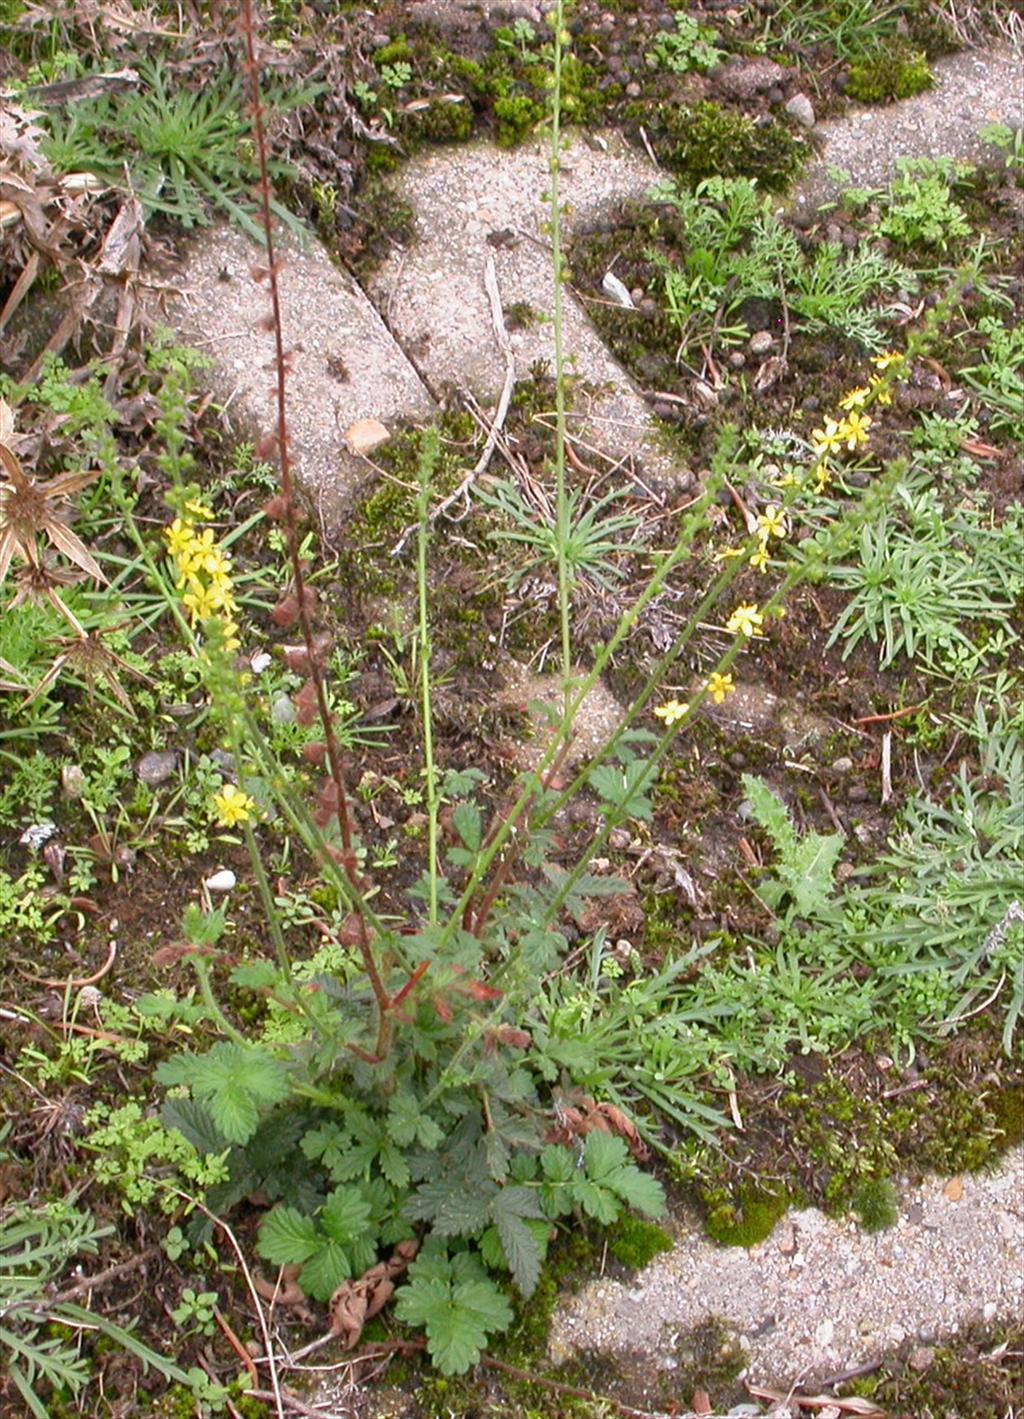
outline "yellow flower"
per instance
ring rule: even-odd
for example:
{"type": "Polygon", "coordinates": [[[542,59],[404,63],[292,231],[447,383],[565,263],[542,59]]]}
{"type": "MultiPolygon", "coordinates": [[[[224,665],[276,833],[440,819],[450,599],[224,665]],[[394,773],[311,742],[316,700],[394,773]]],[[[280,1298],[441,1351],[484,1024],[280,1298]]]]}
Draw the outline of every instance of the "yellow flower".
{"type": "Polygon", "coordinates": [[[197,575],[202,572],[210,576],[230,572],[231,560],[215,542],[212,530],[207,528],[199,536],[194,537],[189,547],[179,559],[179,564],[183,573],[197,575]]]}
{"type": "Polygon", "coordinates": [[[714,671],[710,676],[707,683],[707,690],[715,703],[722,703],[727,696],[735,691],[735,685],[731,674],[722,674],[714,671]]]}
{"type": "Polygon", "coordinates": [[[872,358],[871,362],[879,371],[884,371],[894,366],[901,366],[905,361],[905,357],[901,352],[895,351],[890,351],[872,358]]]}
{"type": "Polygon", "coordinates": [[[874,399],[879,405],[886,406],[891,405],[893,400],[892,390],[886,382],[879,378],[872,378],[869,382],[870,391],[874,399]]]}
{"type": "Polygon", "coordinates": [[[254,799],[232,784],[226,784],[213,795],[212,805],[217,825],[228,828],[251,820],[255,806],[254,799]]]}
{"type": "Polygon", "coordinates": [[[758,516],[757,521],[758,528],[763,542],[765,542],[771,537],[781,538],[787,533],[785,512],[775,504],[769,504],[766,508],[764,513],[758,516]]]}
{"type": "Polygon", "coordinates": [[[868,429],[873,422],[870,416],[862,414],[856,411],[851,411],[840,423],[837,431],[848,449],[852,451],[859,445],[865,444],[869,441],[868,429]]]}
{"type": "Polygon", "coordinates": [[[755,604],[743,604],[735,609],[726,623],[726,630],[735,634],[740,634],[748,638],[752,637],[761,627],[763,623],[763,616],[755,604]]]}
{"type": "Polygon", "coordinates": [[[182,602],[195,622],[208,620],[223,613],[230,615],[236,608],[234,598],[230,590],[220,585],[209,584],[205,586],[196,581],[190,581],[190,587],[182,597],[182,602]]]}
{"type": "Polygon", "coordinates": [[[863,407],[868,400],[869,390],[865,385],[851,390],[839,400],[839,407],[845,410],[858,409],[863,407]]]}
{"type": "Polygon", "coordinates": [[[682,719],[687,713],[690,705],[678,702],[675,698],[664,704],[655,708],[653,712],[655,716],[663,721],[666,727],[670,727],[682,719]]]}
{"type": "Polygon", "coordinates": [[[742,550],[737,548],[726,548],[715,554],[714,560],[717,562],[734,559],[743,555],[742,550]]]}
{"type": "Polygon", "coordinates": [[[168,555],[177,562],[188,552],[192,545],[194,538],[194,528],[192,524],[177,517],[169,527],[165,528],[163,534],[168,546],[168,555]]]}
{"type": "Polygon", "coordinates": [[[767,571],[769,563],[769,558],[767,548],[767,542],[762,542],[757,549],[752,555],[749,560],[750,565],[763,572],[767,571]]]}
{"type": "Polygon", "coordinates": [[[811,444],[816,453],[825,454],[841,448],[844,441],[839,422],[833,419],[827,419],[824,429],[816,429],[812,431],[811,444]]]}
{"type": "Polygon", "coordinates": [[[194,518],[203,521],[213,518],[213,510],[199,500],[191,500],[185,503],[186,511],[194,518]]]}
{"type": "Polygon", "coordinates": [[[819,494],[824,491],[831,480],[831,472],[826,462],[821,462],[814,470],[816,481],[816,490],[819,494]]]}

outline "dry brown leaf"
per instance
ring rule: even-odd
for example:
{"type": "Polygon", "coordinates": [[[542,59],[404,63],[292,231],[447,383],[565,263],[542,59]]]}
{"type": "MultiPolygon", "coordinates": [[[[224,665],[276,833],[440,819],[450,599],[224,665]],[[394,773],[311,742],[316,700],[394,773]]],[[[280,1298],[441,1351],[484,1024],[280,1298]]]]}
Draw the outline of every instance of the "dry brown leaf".
{"type": "Polygon", "coordinates": [[[268,1282],[258,1272],[254,1272],[253,1281],[254,1289],[261,1298],[275,1305],[283,1305],[292,1311],[298,1321],[305,1325],[312,1325],[314,1318],[308,1306],[305,1293],[298,1284],[297,1277],[301,1268],[295,1264],[282,1267],[279,1278],[276,1284],[268,1282]]]}
{"type": "Polygon", "coordinates": [[[861,1419],[886,1419],[885,1412],[871,1401],[860,1397],[839,1397],[824,1394],[812,1395],[781,1391],[763,1386],[753,1384],[747,1381],[747,1389],[753,1398],[780,1404],[795,1404],[803,1408],[818,1411],[827,1411],[830,1406],[837,1409],[841,1415],[851,1415],[861,1419]]]}

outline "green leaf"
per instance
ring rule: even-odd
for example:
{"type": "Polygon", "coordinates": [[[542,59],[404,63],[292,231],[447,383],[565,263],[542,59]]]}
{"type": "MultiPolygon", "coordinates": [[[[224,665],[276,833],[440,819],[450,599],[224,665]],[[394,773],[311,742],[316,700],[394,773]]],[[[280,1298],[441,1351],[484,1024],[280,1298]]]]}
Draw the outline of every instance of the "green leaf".
{"type": "Polygon", "coordinates": [[[479,852],[482,838],[482,823],[480,811],[473,802],[461,802],[454,807],[451,815],[452,823],[464,845],[471,853],[479,852]]]}
{"type": "Polygon", "coordinates": [[[529,1298],[536,1289],[550,1231],[550,1224],[524,1221],[519,1216],[509,1214],[496,1217],[495,1227],[506,1263],[519,1290],[524,1298],[529,1298]]]}
{"type": "MultiPolygon", "coordinates": [[[[624,1202],[649,1216],[662,1216],[665,1211],[664,1193],[660,1183],[633,1163],[623,1139],[616,1136],[595,1131],[588,1135],[585,1144],[584,1157],[587,1179],[612,1193],[624,1202]]],[[[608,1210],[602,1201],[602,1210],[608,1210]]]]}
{"type": "Polygon", "coordinates": [[[395,1311],[398,1319],[425,1330],[428,1350],[433,1362],[444,1375],[464,1373],[478,1360],[490,1334],[506,1329],[512,1320],[512,1311],[506,1299],[492,1282],[481,1277],[458,1278],[458,1273],[442,1258],[434,1258],[421,1270],[417,1261],[410,1270],[410,1282],[398,1291],[395,1311]]]}
{"type": "Polygon", "coordinates": [[[408,1164],[402,1151],[391,1143],[386,1142],[381,1145],[378,1156],[378,1160],[381,1171],[386,1180],[398,1189],[403,1190],[409,1185],[410,1175],[408,1164]]]}
{"type": "Polygon", "coordinates": [[[843,846],[843,840],[838,834],[822,835],[810,831],[801,839],[792,852],[788,862],[780,865],[779,875],[788,887],[797,916],[809,917],[820,913],[828,903],[833,887],[833,876],[836,863],[843,846]]]}
{"type": "Polygon", "coordinates": [[[491,1208],[491,1213],[509,1269],[517,1286],[524,1297],[530,1296],[536,1287],[550,1226],[545,1220],[534,1191],[526,1187],[514,1186],[503,1187],[494,1199],[491,1208]],[[540,1221],[541,1225],[539,1241],[536,1229],[528,1224],[540,1221]]]}
{"type": "Polygon", "coordinates": [[[226,1150],[226,1140],[214,1124],[209,1109],[203,1104],[195,1100],[183,1098],[168,1098],[161,1107],[160,1116],[165,1128],[177,1130],[202,1155],[219,1155],[226,1150]]]}
{"type": "Polygon", "coordinates": [[[601,1184],[584,1178],[577,1181],[573,1189],[576,1199],[586,1214],[605,1226],[611,1225],[618,1219],[621,1209],[621,1204],[612,1191],[601,1184]]]}
{"type": "Polygon", "coordinates": [[[367,1227],[371,1214],[370,1202],[358,1187],[342,1186],[334,1190],[327,1199],[319,1217],[324,1230],[333,1241],[343,1244],[350,1242],[361,1235],[367,1227]]]}
{"type": "Polygon", "coordinates": [[[796,845],[796,837],[786,807],[764,781],[745,773],[741,779],[743,789],[749,800],[755,821],[770,837],[776,850],[784,860],[796,845]]]}
{"type": "Polygon", "coordinates": [[[203,1056],[183,1055],[164,1062],[157,1068],[157,1078],[166,1085],[188,1084],[195,1097],[207,1103],[215,1125],[229,1142],[244,1144],[251,1138],[259,1123],[261,1112],[284,1098],[289,1090],[286,1066],[261,1048],[244,1046],[231,1042],[220,1042],[203,1056]]]}
{"type": "Polygon", "coordinates": [[[230,977],[232,983],[240,987],[250,989],[271,989],[278,983],[279,975],[277,967],[267,960],[253,960],[241,963],[232,970],[230,977]]]}
{"type": "Polygon", "coordinates": [[[633,760],[624,765],[599,765],[588,773],[588,783],[604,802],[606,815],[619,822],[627,817],[649,822],[653,816],[653,808],[646,794],[654,773],[648,762],[641,760],[633,760]]]}
{"type": "Polygon", "coordinates": [[[306,1216],[293,1207],[279,1203],[265,1218],[260,1225],[257,1252],[264,1259],[278,1266],[305,1262],[321,1248],[323,1241],[312,1218],[306,1216]]]}
{"type": "Polygon", "coordinates": [[[327,1301],[339,1285],[354,1275],[354,1269],[348,1249],[333,1240],[321,1238],[316,1252],[304,1265],[298,1277],[300,1286],[312,1298],[319,1301],[327,1301]]]}
{"type": "Polygon", "coordinates": [[[406,1202],[403,1211],[408,1220],[431,1222],[438,1237],[474,1236],[484,1229],[491,1220],[491,1203],[499,1188],[488,1179],[473,1183],[465,1179],[450,1175],[422,1184],[406,1202]]]}

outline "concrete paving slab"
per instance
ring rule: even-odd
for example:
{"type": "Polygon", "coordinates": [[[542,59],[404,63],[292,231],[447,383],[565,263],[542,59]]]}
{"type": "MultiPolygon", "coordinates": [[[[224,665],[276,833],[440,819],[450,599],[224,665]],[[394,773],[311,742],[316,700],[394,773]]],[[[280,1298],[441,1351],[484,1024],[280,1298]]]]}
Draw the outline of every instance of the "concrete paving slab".
{"type": "Polygon", "coordinates": [[[677,1245],[628,1282],[593,1281],[556,1313],[550,1339],[551,1358],[562,1362],[582,1350],[637,1357],[641,1377],[674,1368],[674,1339],[714,1314],[729,1322],[749,1360],[747,1373],[753,1381],[772,1384],[815,1383],[861,1364],[875,1362],[909,1339],[923,1343],[957,1332],[965,1323],[1015,1316],[1024,1302],[1024,1150],[1008,1153],[995,1172],[948,1180],[932,1177],[901,1191],[899,1219],[894,1227],[869,1235],[853,1222],[830,1219],[815,1209],[790,1212],[763,1243],[750,1249],[718,1247],[705,1237],[696,1218],[682,1217],[677,1245]]]}
{"type": "Polygon", "coordinates": [[[816,125],[814,132],[825,142],[822,154],[809,165],[791,200],[795,214],[810,215],[837,195],[841,186],[828,174],[830,168],[848,171],[851,185],[868,188],[885,186],[896,173],[896,163],[899,158],[948,157],[974,162],[991,160],[995,152],[977,136],[988,121],[1020,124],[1024,118],[1024,56],[1010,49],[968,50],[935,62],[935,87],[919,96],[886,106],[853,106],[845,116],[816,125]]]}
{"type": "MultiPolygon", "coordinates": [[[[552,276],[549,241],[543,229],[549,213],[543,197],[549,187],[549,155],[545,143],[538,142],[510,151],[482,142],[428,153],[406,165],[394,180],[399,195],[415,212],[417,235],[410,249],[394,254],[368,285],[389,326],[436,396],[452,386],[469,391],[492,412],[506,376],[505,358],[494,333],[484,276],[489,258],[493,261],[503,310],[523,303],[542,318],[509,334],[518,379],[526,378],[533,361],[553,359],[553,332],[548,317],[552,307],[552,276]]],[[[570,429],[613,460],[631,456],[648,473],[672,483],[686,471],[666,452],[644,400],[601,341],[580,304],[566,290],[564,339],[572,370],[594,392],[578,401],[570,429]]],[[[659,176],[656,167],[613,135],[601,143],[574,136],[564,154],[561,187],[567,233],[623,199],[642,197],[659,176]]]]}
{"type": "MultiPolygon", "coordinates": [[[[290,448],[297,475],[330,521],[339,514],[371,471],[367,461],[347,450],[343,434],[358,420],[375,419],[392,428],[400,421],[429,417],[436,407],[428,391],[359,286],[334,264],[321,244],[312,240],[305,251],[292,241],[283,246],[284,264],[279,277],[285,344],[291,351],[291,374],[288,380],[290,448]]],[[[205,231],[188,246],[166,311],[178,333],[214,360],[209,380],[241,437],[266,434],[274,425],[272,356],[274,339],[261,323],[270,306],[265,286],[255,280],[251,268],[265,263],[264,253],[233,227],[219,225],[205,231]]]]}

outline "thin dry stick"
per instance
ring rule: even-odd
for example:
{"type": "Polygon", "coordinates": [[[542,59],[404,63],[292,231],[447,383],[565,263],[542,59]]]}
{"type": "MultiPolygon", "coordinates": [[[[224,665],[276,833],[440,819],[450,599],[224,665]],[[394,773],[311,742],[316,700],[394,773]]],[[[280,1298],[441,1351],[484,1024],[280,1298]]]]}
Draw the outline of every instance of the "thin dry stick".
{"type": "MultiPolygon", "coordinates": [[[[265,1401],[272,1401],[276,1398],[288,1406],[291,1411],[302,1416],[310,1416],[310,1419],[343,1419],[340,1413],[336,1408],[329,1411],[323,1408],[314,1408],[286,1391],[280,1397],[269,1391],[254,1389],[249,1389],[244,1392],[246,1397],[265,1401]]],[[[352,1410],[347,1410],[346,1414],[351,1414],[352,1410]]],[[[283,1419],[283,1411],[279,1410],[281,1414],[283,1419]]]]}
{"type": "Polygon", "coordinates": [[[109,946],[107,958],[102,966],[90,976],[81,978],[45,978],[34,975],[17,968],[19,973],[24,979],[53,988],[64,988],[79,989],[95,984],[105,976],[113,967],[117,954],[117,940],[112,940],[109,946]]]}
{"type": "Polygon", "coordinates": [[[160,1246],[154,1244],[126,1261],[109,1267],[91,1276],[84,1278],[70,1287],[60,1292],[49,1301],[49,1305],[60,1304],[73,1300],[79,1296],[103,1287],[110,1282],[118,1279],[143,1266],[160,1251],[160,1246]]]}
{"type": "Polygon", "coordinates": [[[485,1354],[482,1358],[482,1363],[488,1367],[509,1375],[517,1379],[536,1384],[557,1393],[589,1401],[596,1405],[603,1404],[611,1406],[625,1419],[661,1419],[661,1416],[626,1405],[609,1396],[566,1384],[528,1370],[510,1364],[485,1354]]]}
{"type": "Polygon", "coordinates": [[[283,1399],[268,1321],[251,1273],[240,1245],[230,1225],[215,1214],[199,1200],[179,1191],[180,1198],[194,1206],[225,1234],[236,1257],[254,1306],[266,1353],[266,1360],[272,1393],[263,1397],[273,1399],[277,1409],[278,1419],[284,1419],[283,1399]]]}
{"type": "MultiPolygon", "coordinates": [[[[490,304],[492,325],[496,340],[505,360],[505,378],[494,416],[488,428],[485,444],[475,466],[463,478],[455,489],[440,502],[430,515],[431,525],[458,502],[466,498],[469,489],[477,478],[486,470],[501,434],[510,404],[516,377],[514,355],[506,329],[493,256],[488,255],[484,273],[484,283],[490,304]]],[[[391,550],[392,557],[400,555],[408,539],[419,525],[414,523],[404,529],[399,539],[391,550]]]]}

